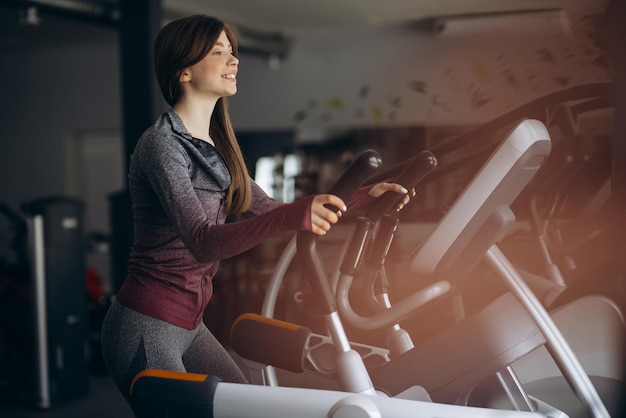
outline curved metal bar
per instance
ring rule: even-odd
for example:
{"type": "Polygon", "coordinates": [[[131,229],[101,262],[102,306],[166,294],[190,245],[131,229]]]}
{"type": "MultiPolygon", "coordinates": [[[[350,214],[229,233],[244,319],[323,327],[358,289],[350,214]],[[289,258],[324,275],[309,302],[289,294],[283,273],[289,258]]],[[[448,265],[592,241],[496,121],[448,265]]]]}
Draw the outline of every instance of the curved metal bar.
{"type": "Polygon", "coordinates": [[[409,317],[426,304],[448,293],[451,289],[451,285],[446,281],[439,281],[393,304],[390,308],[383,310],[372,316],[364,317],[359,315],[351,308],[348,295],[352,281],[352,277],[347,275],[341,275],[336,292],[336,302],[340,314],[350,325],[363,330],[379,330],[396,324],[409,317]]]}

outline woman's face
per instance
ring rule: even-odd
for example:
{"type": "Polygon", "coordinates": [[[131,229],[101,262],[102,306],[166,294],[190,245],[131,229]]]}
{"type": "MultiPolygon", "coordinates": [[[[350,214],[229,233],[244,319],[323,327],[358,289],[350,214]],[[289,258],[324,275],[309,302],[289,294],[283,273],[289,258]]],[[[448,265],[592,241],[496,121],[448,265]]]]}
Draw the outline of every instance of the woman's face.
{"type": "Polygon", "coordinates": [[[239,60],[232,53],[232,47],[226,34],[223,30],[217,41],[209,53],[199,62],[185,69],[181,77],[181,81],[188,82],[189,89],[186,89],[188,94],[199,95],[214,100],[216,100],[222,97],[234,95],[237,91],[236,78],[239,60]]]}

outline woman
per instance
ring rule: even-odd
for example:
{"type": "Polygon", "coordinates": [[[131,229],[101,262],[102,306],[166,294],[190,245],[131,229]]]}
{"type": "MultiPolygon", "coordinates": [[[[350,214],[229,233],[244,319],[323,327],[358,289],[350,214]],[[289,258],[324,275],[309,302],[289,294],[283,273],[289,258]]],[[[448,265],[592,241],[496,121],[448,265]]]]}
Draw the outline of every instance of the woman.
{"type": "MultiPolygon", "coordinates": [[[[162,93],[171,109],[140,137],[132,156],[129,171],[129,184],[134,216],[134,240],[128,265],[128,274],[104,320],[102,331],[103,354],[110,373],[126,398],[133,378],[141,370],[152,368],[216,375],[224,381],[244,383],[246,379],[234,361],[202,322],[203,314],[212,293],[212,281],[220,261],[247,250],[268,238],[287,231],[305,230],[324,235],[348,208],[339,197],[328,194],[315,195],[291,204],[279,203],[268,197],[249,177],[227,113],[226,98],[237,92],[236,77],[239,63],[234,31],[231,27],[212,17],[197,15],[173,21],[162,28],[155,41],[155,70],[162,93]],[[245,219],[225,224],[228,215],[243,213],[245,219]],[[342,211],[328,210],[325,205],[332,205],[342,211]]],[[[405,194],[404,203],[408,202],[408,193],[400,184],[380,183],[370,188],[361,188],[349,205],[357,207],[389,190],[405,194]]]]}

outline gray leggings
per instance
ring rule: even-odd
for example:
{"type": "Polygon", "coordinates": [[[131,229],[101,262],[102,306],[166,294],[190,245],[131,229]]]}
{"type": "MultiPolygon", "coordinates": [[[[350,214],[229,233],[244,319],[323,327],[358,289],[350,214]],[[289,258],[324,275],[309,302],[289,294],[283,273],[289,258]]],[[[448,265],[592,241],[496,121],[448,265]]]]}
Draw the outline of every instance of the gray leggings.
{"type": "Polygon", "coordinates": [[[229,354],[203,323],[193,330],[182,328],[140,313],[123,306],[114,301],[105,317],[102,328],[102,348],[104,360],[113,379],[128,401],[130,385],[136,374],[145,369],[158,369],[214,375],[226,382],[239,383],[247,383],[245,376],[229,354]]]}

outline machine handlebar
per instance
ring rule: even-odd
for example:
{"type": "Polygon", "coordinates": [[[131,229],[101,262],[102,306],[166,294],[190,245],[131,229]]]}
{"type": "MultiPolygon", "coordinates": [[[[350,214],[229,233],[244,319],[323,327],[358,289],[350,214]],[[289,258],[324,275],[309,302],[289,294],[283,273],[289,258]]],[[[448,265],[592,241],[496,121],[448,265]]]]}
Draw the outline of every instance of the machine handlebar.
{"type": "MultiPolygon", "coordinates": [[[[395,178],[394,182],[402,185],[407,188],[416,187],[422,180],[426,176],[437,168],[438,162],[435,156],[429,150],[424,150],[414,157],[398,176],[395,178]]],[[[375,222],[382,216],[394,210],[404,197],[392,191],[388,191],[374,202],[369,209],[366,216],[371,220],[375,222]]]]}
{"type": "MultiPolygon", "coordinates": [[[[305,231],[300,231],[297,236],[297,252],[305,271],[308,275],[309,281],[314,291],[323,297],[323,309],[328,311],[328,313],[335,311],[334,294],[330,288],[316,248],[317,235],[311,232],[305,231]]],[[[342,175],[331,188],[328,193],[338,195],[343,201],[348,200],[365,181],[369,177],[382,166],[382,159],[377,151],[373,150],[367,150],[361,154],[342,175]]]]}

